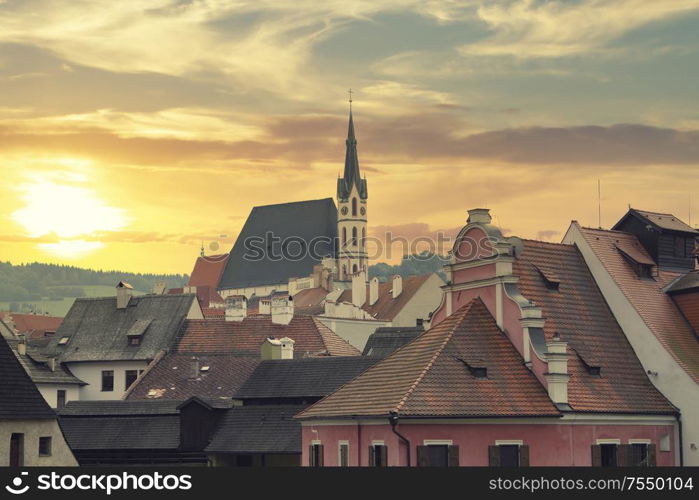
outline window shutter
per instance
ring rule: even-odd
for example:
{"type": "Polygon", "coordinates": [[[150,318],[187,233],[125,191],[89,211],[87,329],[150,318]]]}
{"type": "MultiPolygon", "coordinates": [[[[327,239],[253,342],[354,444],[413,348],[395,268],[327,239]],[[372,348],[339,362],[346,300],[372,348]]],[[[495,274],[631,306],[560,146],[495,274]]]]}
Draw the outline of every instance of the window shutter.
{"type": "Polygon", "coordinates": [[[375,450],[373,445],[369,445],[369,451],[368,455],[369,459],[369,464],[367,464],[371,467],[375,467],[375,450]]]}
{"type": "Polygon", "coordinates": [[[382,445],[378,447],[380,462],[380,466],[385,467],[387,466],[387,446],[383,445],[382,445]]]}
{"type": "Polygon", "coordinates": [[[496,445],[492,445],[488,447],[489,462],[489,466],[494,467],[500,467],[500,448],[496,445]]]}
{"type": "Polygon", "coordinates": [[[319,450],[318,451],[318,459],[319,457],[318,463],[319,461],[318,466],[322,467],[324,464],[324,445],[320,444],[321,445],[318,445],[319,450]]]}
{"type": "Polygon", "coordinates": [[[617,446],[617,466],[621,467],[632,466],[632,445],[626,444],[621,444],[617,446]]]}
{"type": "Polygon", "coordinates": [[[316,465],[315,462],[314,451],[314,447],[311,443],[311,445],[309,445],[309,449],[308,453],[309,459],[308,457],[310,467],[314,467],[316,465]]]}
{"type": "Polygon", "coordinates": [[[599,445],[592,445],[591,449],[592,455],[592,466],[595,467],[601,467],[602,462],[601,457],[601,446],[599,445]]]}
{"type": "Polygon", "coordinates": [[[448,467],[459,467],[459,445],[452,445],[448,447],[448,467]]]}
{"type": "Polygon", "coordinates": [[[519,465],[522,467],[526,467],[530,466],[529,455],[529,445],[521,445],[519,448],[519,465]]]}
{"type": "Polygon", "coordinates": [[[417,446],[417,465],[420,467],[424,467],[429,466],[428,457],[428,446],[417,446]]]}
{"type": "Polygon", "coordinates": [[[656,446],[655,444],[649,444],[648,447],[647,454],[647,458],[648,466],[653,467],[657,466],[656,459],[657,461],[656,446]]]}

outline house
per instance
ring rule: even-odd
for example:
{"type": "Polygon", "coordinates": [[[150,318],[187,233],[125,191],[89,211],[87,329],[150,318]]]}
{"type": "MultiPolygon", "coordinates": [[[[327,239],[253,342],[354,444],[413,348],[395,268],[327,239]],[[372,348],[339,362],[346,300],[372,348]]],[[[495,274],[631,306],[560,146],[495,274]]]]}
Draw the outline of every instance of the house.
{"type": "Polygon", "coordinates": [[[672,465],[680,463],[678,410],[653,386],[597,287],[576,246],[507,238],[492,224],[488,209],[473,209],[455,242],[450,263],[444,268],[447,276],[442,302],[433,315],[430,329],[383,359],[337,391],[297,415],[303,426],[303,465],[541,465],[672,465]]]}
{"type": "Polygon", "coordinates": [[[204,317],[223,317],[224,300],[217,292],[222,274],[228,259],[228,254],[206,255],[202,246],[201,252],[196,261],[187,284],[181,288],[168,289],[167,293],[172,294],[185,294],[192,293],[196,294],[198,300],[204,317]]]}
{"type": "Polygon", "coordinates": [[[696,317],[698,299],[694,251],[699,232],[672,215],[634,209],[630,209],[611,230],[585,228],[575,221],[571,223],[563,241],[576,246],[593,276],[596,284],[652,382],[681,412],[683,464],[699,466],[699,422],[696,417],[699,412],[699,344],[696,317]]]}
{"type": "Polygon", "coordinates": [[[48,363],[60,364],[81,381],[87,383],[79,388],[79,400],[110,400],[120,398],[143,370],[155,359],[159,358],[173,345],[185,318],[203,318],[198,302],[193,294],[132,296],[130,285],[119,282],[116,297],[96,298],[77,298],[58,330],[41,353],[48,363]]]}
{"type": "Polygon", "coordinates": [[[15,336],[22,335],[29,339],[41,338],[54,335],[64,318],[39,314],[32,314],[8,312],[9,313],[3,313],[0,319],[7,329],[14,333],[15,336]]]}
{"type": "Polygon", "coordinates": [[[73,466],[78,464],[63,436],[55,413],[49,406],[34,385],[4,338],[0,338],[0,412],[0,466],[20,467],[25,466],[73,466]]]}

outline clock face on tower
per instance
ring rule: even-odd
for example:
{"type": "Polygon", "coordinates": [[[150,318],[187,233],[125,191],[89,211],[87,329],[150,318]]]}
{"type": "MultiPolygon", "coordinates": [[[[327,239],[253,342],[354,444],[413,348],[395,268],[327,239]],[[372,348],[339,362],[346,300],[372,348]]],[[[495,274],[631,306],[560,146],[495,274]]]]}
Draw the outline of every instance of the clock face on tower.
{"type": "Polygon", "coordinates": [[[360,213],[363,217],[366,213],[366,209],[365,207],[361,207],[360,209],[360,213]]]}
{"type": "Polygon", "coordinates": [[[341,211],[342,215],[347,215],[348,211],[348,208],[346,207],[342,207],[341,211]]]}

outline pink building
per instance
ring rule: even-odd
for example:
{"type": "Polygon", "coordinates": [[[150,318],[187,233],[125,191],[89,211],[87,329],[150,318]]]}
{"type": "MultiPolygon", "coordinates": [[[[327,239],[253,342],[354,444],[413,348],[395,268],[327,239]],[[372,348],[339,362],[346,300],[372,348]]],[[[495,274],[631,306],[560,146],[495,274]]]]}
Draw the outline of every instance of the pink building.
{"type": "Polygon", "coordinates": [[[507,238],[492,224],[488,209],[474,209],[456,241],[441,304],[433,316],[431,329],[297,416],[303,424],[303,465],[508,465],[513,466],[679,465],[677,410],[653,386],[606,303],[576,246],[507,238]]]}

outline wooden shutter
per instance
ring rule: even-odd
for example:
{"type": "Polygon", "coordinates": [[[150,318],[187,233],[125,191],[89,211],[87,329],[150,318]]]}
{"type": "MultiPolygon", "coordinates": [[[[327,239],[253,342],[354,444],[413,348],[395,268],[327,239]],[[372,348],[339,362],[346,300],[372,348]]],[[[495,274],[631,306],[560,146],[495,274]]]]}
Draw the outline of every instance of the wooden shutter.
{"type": "Polygon", "coordinates": [[[522,467],[527,467],[530,465],[529,454],[529,445],[521,445],[519,448],[519,465],[522,467]]]}
{"type": "Polygon", "coordinates": [[[368,457],[369,461],[368,465],[371,467],[375,467],[375,454],[374,445],[369,445],[369,450],[368,457]]]}
{"type": "Polygon", "coordinates": [[[309,458],[308,457],[310,467],[314,467],[316,466],[315,462],[314,445],[310,444],[308,452],[309,458]]]}
{"type": "Polygon", "coordinates": [[[448,447],[448,467],[459,467],[459,445],[452,445],[448,447]]]}
{"type": "Polygon", "coordinates": [[[648,466],[653,467],[657,465],[656,459],[657,461],[656,445],[654,444],[650,444],[648,445],[647,454],[647,458],[648,466]]]}
{"type": "Polygon", "coordinates": [[[424,467],[429,466],[428,455],[428,446],[417,446],[417,466],[424,467]]]}
{"type": "Polygon", "coordinates": [[[488,446],[489,466],[496,467],[500,466],[500,451],[499,446],[495,445],[488,446]]]}
{"type": "Polygon", "coordinates": [[[633,465],[633,452],[632,445],[626,444],[621,444],[617,446],[617,466],[624,467],[633,465]]]}
{"type": "Polygon", "coordinates": [[[324,465],[324,445],[321,444],[316,446],[318,446],[318,466],[321,467],[324,465]]]}
{"type": "Polygon", "coordinates": [[[387,446],[383,445],[379,445],[381,446],[378,446],[379,462],[380,466],[385,467],[387,466],[387,446]]]}
{"type": "Polygon", "coordinates": [[[592,466],[595,467],[601,467],[602,463],[601,456],[601,446],[599,445],[592,445],[591,447],[592,459],[592,466]]]}

